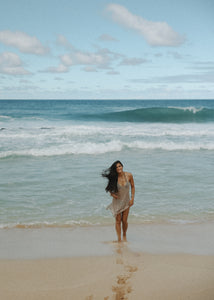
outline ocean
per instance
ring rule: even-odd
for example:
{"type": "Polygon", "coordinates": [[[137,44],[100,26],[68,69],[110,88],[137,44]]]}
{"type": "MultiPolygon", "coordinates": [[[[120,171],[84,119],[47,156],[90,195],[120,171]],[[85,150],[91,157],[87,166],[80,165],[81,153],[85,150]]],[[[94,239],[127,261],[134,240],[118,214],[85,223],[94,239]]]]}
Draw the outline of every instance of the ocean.
{"type": "Polygon", "coordinates": [[[105,191],[106,181],[101,175],[102,171],[107,168],[116,160],[121,160],[125,170],[133,174],[136,190],[134,206],[130,209],[129,224],[191,224],[214,222],[214,186],[213,182],[214,166],[214,100],[66,100],[0,100],[0,228],[31,228],[106,225],[113,224],[114,220],[110,212],[105,209],[112,200],[105,191]]]}

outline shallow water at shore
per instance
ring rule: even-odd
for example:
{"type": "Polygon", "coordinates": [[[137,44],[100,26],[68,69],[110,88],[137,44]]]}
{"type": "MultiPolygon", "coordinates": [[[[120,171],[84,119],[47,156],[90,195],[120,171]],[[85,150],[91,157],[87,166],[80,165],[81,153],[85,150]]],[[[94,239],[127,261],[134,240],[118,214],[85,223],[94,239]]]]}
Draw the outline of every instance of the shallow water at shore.
{"type": "MultiPolygon", "coordinates": [[[[0,259],[35,259],[46,258],[67,257],[90,256],[100,256],[113,254],[118,244],[116,241],[116,234],[113,226],[101,226],[85,227],[65,228],[27,229],[14,229],[0,230],[0,237],[1,241],[0,248],[0,259]]],[[[179,225],[130,225],[128,231],[128,243],[121,242],[130,250],[136,252],[144,252],[156,254],[167,253],[185,253],[201,255],[214,255],[214,242],[212,238],[214,227],[214,223],[209,224],[179,225]]]]}
{"type": "MultiPolygon", "coordinates": [[[[0,214],[1,228],[11,228],[15,227],[22,228],[65,227],[95,225],[108,225],[112,223],[113,219],[110,212],[106,210],[107,205],[111,202],[111,198],[105,192],[106,181],[100,175],[103,169],[119,157],[111,152],[109,155],[89,156],[84,155],[80,156],[51,158],[23,158],[15,159],[11,158],[1,161],[0,171],[4,176],[1,181],[1,210],[0,214]]],[[[132,171],[135,181],[136,188],[135,203],[131,209],[129,219],[130,223],[146,224],[151,223],[194,223],[209,222],[214,219],[213,198],[214,191],[213,182],[213,152],[190,152],[140,151],[136,151],[132,154],[126,150],[118,155],[124,164],[124,170],[132,171]]]]}

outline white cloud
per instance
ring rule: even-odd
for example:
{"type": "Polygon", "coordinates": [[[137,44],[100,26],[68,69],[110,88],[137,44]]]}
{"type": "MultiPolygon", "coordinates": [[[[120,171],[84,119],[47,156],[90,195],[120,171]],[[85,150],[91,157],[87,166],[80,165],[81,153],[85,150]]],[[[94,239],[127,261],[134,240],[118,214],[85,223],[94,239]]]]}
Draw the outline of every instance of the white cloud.
{"type": "Polygon", "coordinates": [[[182,44],[185,40],[183,36],[176,32],[165,22],[157,22],[149,21],[145,19],[140,16],[135,15],[128,11],[124,6],[116,4],[109,4],[107,7],[107,11],[111,13],[112,19],[116,22],[125,27],[136,31],[142,35],[150,46],[177,46],[182,44]]]}
{"type": "Polygon", "coordinates": [[[23,64],[21,60],[17,54],[9,52],[5,52],[0,54],[0,73],[11,75],[23,75],[30,74],[30,72],[29,72],[23,68],[23,64]]]}
{"type": "Polygon", "coordinates": [[[119,41],[110,35],[106,34],[102,34],[101,37],[100,35],[98,39],[102,41],[119,41]]]}
{"type": "Polygon", "coordinates": [[[39,71],[41,72],[50,73],[65,73],[69,71],[68,67],[63,64],[60,64],[56,67],[50,67],[44,70],[39,71]]]}
{"type": "Polygon", "coordinates": [[[113,70],[106,73],[109,75],[119,75],[120,73],[116,71],[113,70]]]}
{"type": "Polygon", "coordinates": [[[75,64],[82,65],[90,65],[101,66],[105,65],[109,63],[111,59],[108,54],[104,53],[98,53],[100,52],[93,53],[80,51],[76,51],[69,54],[63,55],[61,58],[62,63],[68,66],[75,65],[75,64]]]}
{"type": "Polygon", "coordinates": [[[78,50],[73,50],[69,53],[60,56],[60,61],[61,61],[58,67],[50,67],[42,72],[61,73],[68,72],[70,66],[79,65],[85,66],[84,71],[89,72],[96,72],[98,67],[99,68],[107,69],[111,68],[109,66],[115,59],[119,57],[116,53],[111,52],[106,49],[101,49],[96,52],[86,52],[78,50]]]}
{"type": "Polygon", "coordinates": [[[26,33],[18,31],[14,32],[13,32],[9,30],[4,30],[6,31],[0,31],[0,43],[2,43],[8,46],[11,46],[19,49],[20,52],[34,54],[39,55],[43,55],[50,51],[49,50],[49,49],[43,46],[42,44],[36,37],[27,35],[26,33]]]}
{"type": "Polygon", "coordinates": [[[131,82],[140,83],[149,83],[147,84],[156,83],[174,84],[187,83],[205,83],[209,84],[214,82],[214,73],[212,72],[202,72],[204,73],[185,74],[176,75],[166,76],[160,76],[148,78],[135,79],[131,80],[131,82]]]}
{"type": "Polygon", "coordinates": [[[58,35],[57,38],[57,44],[66,47],[64,48],[72,49],[73,47],[70,43],[66,38],[66,37],[62,35],[58,35]]]}
{"type": "Polygon", "coordinates": [[[96,68],[90,66],[86,66],[84,69],[84,71],[89,72],[97,72],[96,68]]]}
{"type": "Polygon", "coordinates": [[[70,54],[66,54],[64,56],[63,54],[60,58],[62,63],[63,64],[67,66],[70,66],[74,64],[73,59],[72,59],[70,54]]]}
{"type": "MultiPolygon", "coordinates": [[[[57,43],[64,46],[70,50],[69,52],[59,56],[60,62],[57,67],[50,67],[40,72],[57,73],[63,73],[68,72],[70,67],[77,66],[84,66],[83,70],[86,72],[96,72],[100,69],[109,70],[111,71],[115,63],[119,63],[119,65],[123,65],[132,66],[141,64],[148,61],[141,58],[126,58],[125,55],[111,51],[107,48],[100,48],[96,46],[96,50],[94,52],[84,51],[78,49],[72,46],[64,36],[60,35],[57,40],[57,43]]],[[[111,74],[118,74],[118,72],[115,72],[111,74]]]]}
{"type": "Polygon", "coordinates": [[[140,65],[144,63],[149,62],[147,60],[139,58],[125,58],[121,61],[120,65],[127,65],[131,66],[140,65]]]}

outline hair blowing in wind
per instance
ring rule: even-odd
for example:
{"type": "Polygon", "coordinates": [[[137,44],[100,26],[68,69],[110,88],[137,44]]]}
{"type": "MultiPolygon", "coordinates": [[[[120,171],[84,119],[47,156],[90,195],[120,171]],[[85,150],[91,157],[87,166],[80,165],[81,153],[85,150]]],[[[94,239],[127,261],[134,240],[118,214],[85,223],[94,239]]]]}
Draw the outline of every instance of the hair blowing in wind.
{"type": "Polygon", "coordinates": [[[107,193],[108,192],[113,193],[117,193],[118,191],[117,183],[118,181],[118,174],[116,170],[116,166],[119,162],[123,167],[123,164],[118,160],[111,165],[111,167],[103,171],[102,176],[108,179],[108,183],[105,189],[107,193]]]}

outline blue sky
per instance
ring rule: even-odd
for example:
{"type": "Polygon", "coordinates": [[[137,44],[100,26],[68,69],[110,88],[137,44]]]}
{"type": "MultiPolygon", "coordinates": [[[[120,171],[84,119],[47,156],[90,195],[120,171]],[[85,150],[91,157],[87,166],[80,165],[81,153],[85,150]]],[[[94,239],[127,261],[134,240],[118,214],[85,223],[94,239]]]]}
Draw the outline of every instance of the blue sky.
{"type": "Polygon", "coordinates": [[[101,0],[57,0],[9,0],[5,1],[0,0],[1,7],[0,14],[0,99],[214,99],[214,0],[209,0],[122,0],[114,2],[101,0]]]}

